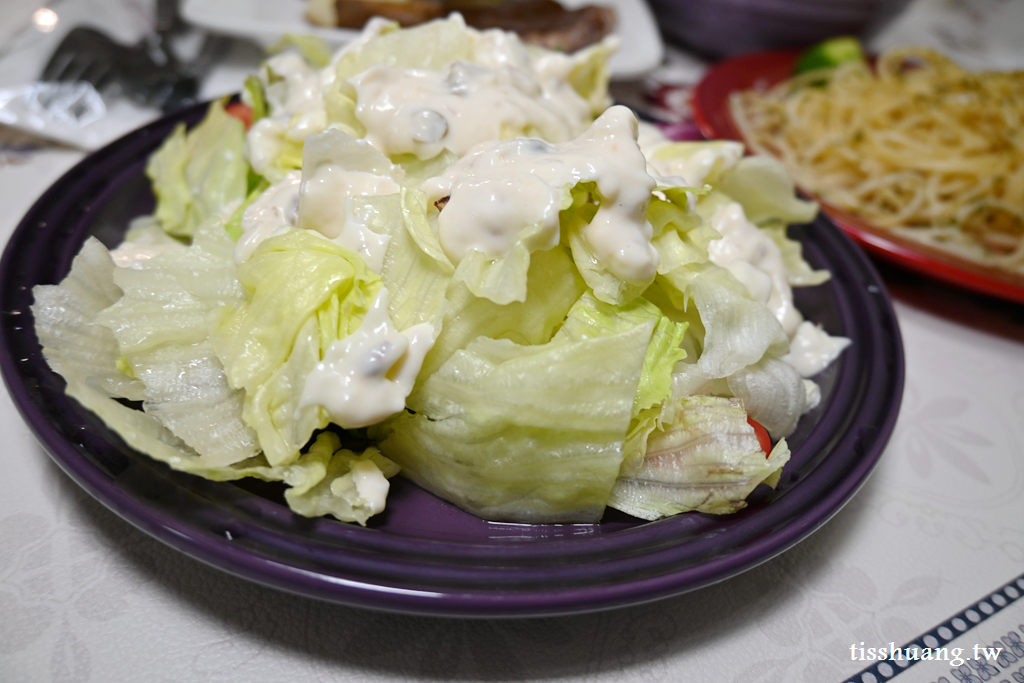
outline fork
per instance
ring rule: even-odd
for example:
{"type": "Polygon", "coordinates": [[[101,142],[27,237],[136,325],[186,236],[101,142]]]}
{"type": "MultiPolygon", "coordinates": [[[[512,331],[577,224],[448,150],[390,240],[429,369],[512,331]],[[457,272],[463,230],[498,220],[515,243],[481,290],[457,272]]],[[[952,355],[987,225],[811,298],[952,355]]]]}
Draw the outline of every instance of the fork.
{"type": "Polygon", "coordinates": [[[134,45],[121,44],[99,30],[86,26],[74,27],[57,47],[42,71],[40,80],[48,82],[84,81],[91,84],[97,91],[114,94],[123,94],[142,106],[155,106],[165,111],[171,111],[195,100],[198,91],[200,75],[223,47],[222,39],[207,37],[195,58],[187,64],[180,61],[174,52],[173,39],[180,30],[180,18],[177,12],[177,0],[158,0],[154,31],[134,45]]]}

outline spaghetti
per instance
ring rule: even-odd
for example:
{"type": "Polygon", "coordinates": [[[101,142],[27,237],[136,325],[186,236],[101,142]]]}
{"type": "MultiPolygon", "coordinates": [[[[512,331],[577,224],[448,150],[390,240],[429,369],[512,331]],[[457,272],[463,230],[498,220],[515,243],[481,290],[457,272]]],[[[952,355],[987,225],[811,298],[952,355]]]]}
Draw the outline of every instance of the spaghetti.
{"type": "Polygon", "coordinates": [[[879,56],[873,67],[860,60],[797,75],[771,87],[733,92],[729,111],[751,150],[778,157],[800,186],[828,204],[857,215],[872,224],[984,264],[1024,273],[1024,72],[971,72],[931,49],[916,47],[893,49],[879,56]]]}

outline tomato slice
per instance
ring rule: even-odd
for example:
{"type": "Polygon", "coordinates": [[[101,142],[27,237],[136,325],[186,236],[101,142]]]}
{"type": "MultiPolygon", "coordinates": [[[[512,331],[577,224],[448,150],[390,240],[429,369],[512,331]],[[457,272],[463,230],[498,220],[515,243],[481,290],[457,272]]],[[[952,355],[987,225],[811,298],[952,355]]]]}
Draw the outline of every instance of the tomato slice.
{"type": "Polygon", "coordinates": [[[233,102],[235,103],[228,104],[225,109],[228,114],[242,121],[246,128],[249,129],[253,122],[253,112],[251,107],[241,102],[233,102]]]}
{"type": "Polygon", "coordinates": [[[772,449],[772,445],[770,436],[766,429],[759,423],[748,416],[747,420],[754,430],[760,445],[767,457],[770,453],[772,449]]]}

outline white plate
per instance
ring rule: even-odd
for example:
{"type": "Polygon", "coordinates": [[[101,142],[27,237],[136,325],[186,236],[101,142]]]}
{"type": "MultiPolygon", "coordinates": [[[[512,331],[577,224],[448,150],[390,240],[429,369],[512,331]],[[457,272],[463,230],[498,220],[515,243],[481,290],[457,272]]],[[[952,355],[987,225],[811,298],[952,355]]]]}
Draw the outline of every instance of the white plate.
{"type": "MultiPolygon", "coordinates": [[[[181,9],[182,17],[196,26],[233,36],[251,39],[265,47],[272,45],[287,33],[316,35],[325,39],[330,45],[337,47],[353,39],[359,32],[346,29],[328,29],[310,24],[304,17],[306,0],[184,0],[181,9]]],[[[615,8],[617,16],[616,34],[621,40],[621,46],[608,65],[613,79],[625,79],[637,77],[659,65],[663,56],[664,48],[657,26],[645,0],[561,0],[564,6],[571,8],[585,4],[602,4],[615,8]]]]}

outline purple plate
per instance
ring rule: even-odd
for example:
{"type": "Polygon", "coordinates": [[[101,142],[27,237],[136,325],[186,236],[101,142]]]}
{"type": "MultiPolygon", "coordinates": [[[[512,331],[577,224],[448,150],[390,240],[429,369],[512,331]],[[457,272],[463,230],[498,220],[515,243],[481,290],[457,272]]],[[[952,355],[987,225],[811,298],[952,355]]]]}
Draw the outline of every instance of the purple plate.
{"type": "Polygon", "coordinates": [[[776,490],[758,487],[745,510],[725,517],[689,513],[649,524],[614,512],[593,525],[524,525],[489,523],[467,514],[399,478],[394,483],[387,511],[365,528],[326,519],[307,519],[294,514],[284,505],[280,487],[257,482],[217,483],[174,471],[130,449],[96,417],[65,395],[63,380],[49,370],[40,350],[29,308],[34,285],[60,282],[85,239],[92,234],[109,246],[117,245],[130,218],[153,210],[153,198],[143,171],[146,159],[178,122],[195,123],[206,107],[200,104],[141,128],[83,160],[42,195],[15,230],[0,262],[0,366],[11,396],[29,426],[60,467],[94,497],[143,531],[192,557],[237,576],[294,593],[343,604],[404,613],[478,617],[555,615],[599,610],[660,599],[709,585],[744,571],[784,551],[825,523],[858,489],[874,467],[893,429],[902,396],[904,367],[901,339],[891,303],[877,273],[856,246],[825,218],[792,229],[812,266],[831,269],[833,277],[826,285],[798,290],[798,304],[807,317],[854,341],[841,358],[818,377],[823,403],[805,416],[789,440],[793,455],[776,490]]]}

